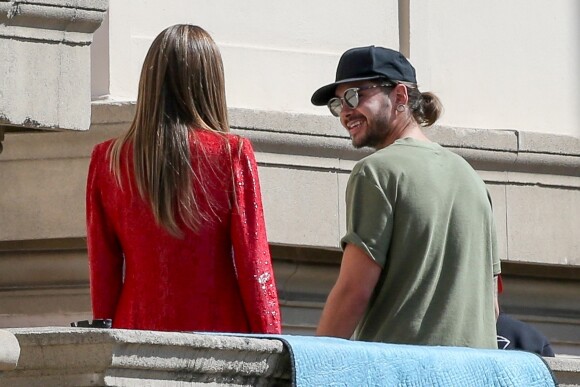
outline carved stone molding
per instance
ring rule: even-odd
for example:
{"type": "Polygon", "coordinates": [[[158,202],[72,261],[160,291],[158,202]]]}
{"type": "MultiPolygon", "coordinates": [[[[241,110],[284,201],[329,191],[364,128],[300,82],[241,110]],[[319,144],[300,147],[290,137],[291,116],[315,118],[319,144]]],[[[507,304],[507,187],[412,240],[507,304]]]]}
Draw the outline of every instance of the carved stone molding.
{"type": "Polygon", "coordinates": [[[40,129],[57,129],[88,130],[91,119],[90,74],[90,46],[95,30],[100,26],[108,7],[108,0],[0,0],[0,71],[3,75],[0,79],[0,125],[40,129]]]}

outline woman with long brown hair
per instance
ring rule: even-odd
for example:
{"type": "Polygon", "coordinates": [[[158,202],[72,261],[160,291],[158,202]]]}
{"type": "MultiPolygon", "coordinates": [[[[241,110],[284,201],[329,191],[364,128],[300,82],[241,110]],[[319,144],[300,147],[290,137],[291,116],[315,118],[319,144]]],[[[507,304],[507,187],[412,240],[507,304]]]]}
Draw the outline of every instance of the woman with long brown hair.
{"type": "Polygon", "coordinates": [[[200,27],[191,25],[174,25],[161,32],[151,45],[142,67],[135,117],[129,129],[124,135],[97,145],[92,154],[87,186],[87,229],[93,315],[94,319],[112,319],[112,326],[118,328],[176,331],[202,331],[280,333],[280,318],[277,294],[265,228],[256,162],[250,142],[229,132],[223,66],[219,49],[209,34],[200,27]]]}

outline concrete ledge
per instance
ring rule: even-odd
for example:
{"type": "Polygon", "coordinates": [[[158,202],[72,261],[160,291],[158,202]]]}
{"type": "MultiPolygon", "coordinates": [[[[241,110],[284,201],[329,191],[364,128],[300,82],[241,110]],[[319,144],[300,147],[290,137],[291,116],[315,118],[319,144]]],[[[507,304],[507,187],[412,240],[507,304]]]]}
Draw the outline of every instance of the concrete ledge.
{"type": "Polygon", "coordinates": [[[172,386],[181,383],[206,383],[214,385],[290,385],[290,366],[288,354],[280,340],[273,340],[198,334],[121,330],[108,330],[77,328],[47,328],[9,329],[18,340],[22,349],[21,359],[16,369],[10,372],[0,373],[0,385],[21,386],[87,386],[91,385],[106,386],[172,386]]]}
{"type": "Polygon", "coordinates": [[[0,376],[2,371],[9,371],[15,369],[17,365],[19,359],[20,353],[20,347],[18,341],[12,332],[4,330],[0,330],[0,376]]]}
{"type": "MultiPolygon", "coordinates": [[[[288,351],[280,340],[208,334],[96,329],[46,327],[42,328],[8,330],[17,338],[21,348],[21,358],[15,370],[0,372],[0,385],[19,386],[47,386],[51,385],[66,386],[177,386],[185,383],[208,384],[215,386],[254,386],[271,385],[284,386],[291,385],[291,365],[288,351]]],[[[580,358],[576,357],[545,358],[561,386],[580,386],[580,358]]]]}
{"type": "Polygon", "coordinates": [[[561,356],[553,358],[544,358],[549,366],[552,370],[558,382],[560,387],[565,387],[580,386],[580,357],[576,356],[561,356]]]}

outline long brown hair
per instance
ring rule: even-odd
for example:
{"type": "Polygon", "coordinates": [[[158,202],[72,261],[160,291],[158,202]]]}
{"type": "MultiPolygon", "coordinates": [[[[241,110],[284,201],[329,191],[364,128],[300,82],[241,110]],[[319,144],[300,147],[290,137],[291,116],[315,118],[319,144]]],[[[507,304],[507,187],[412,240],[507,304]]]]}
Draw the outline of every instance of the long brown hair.
{"type": "MultiPolygon", "coordinates": [[[[110,151],[110,167],[118,182],[122,187],[121,168],[121,152],[126,144],[133,148],[134,175],[139,194],[150,204],[156,222],[173,235],[180,236],[182,231],[179,225],[179,219],[191,230],[198,230],[205,216],[200,209],[200,199],[194,195],[193,181],[204,188],[202,178],[192,169],[189,137],[193,129],[208,130],[221,133],[229,131],[223,65],[219,49],[209,34],[199,26],[189,25],[174,25],[166,29],[155,38],[145,58],[141,72],[135,116],[128,131],[114,141],[110,151]]],[[[229,142],[224,140],[225,146],[229,147],[229,142]]]]}

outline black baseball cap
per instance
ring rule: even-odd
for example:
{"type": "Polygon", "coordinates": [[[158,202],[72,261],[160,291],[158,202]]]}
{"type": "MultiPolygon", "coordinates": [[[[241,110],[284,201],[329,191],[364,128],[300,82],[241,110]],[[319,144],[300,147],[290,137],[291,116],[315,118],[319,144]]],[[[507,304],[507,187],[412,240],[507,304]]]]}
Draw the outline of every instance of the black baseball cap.
{"type": "Polygon", "coordinates": [[[341,57],[338,64],[335,81],[334,83],[321,87],[312,95],[311,102],[317,106],[321,106],[326,105],[331,98],[335,96],[335,89],[340,84],[357,81],[385,78],[391,81],[402,81],[416,84],[416,73],[414,68],[406,58],[399,52],[388,48],[371,46],[348,49],[341,57]]]}

